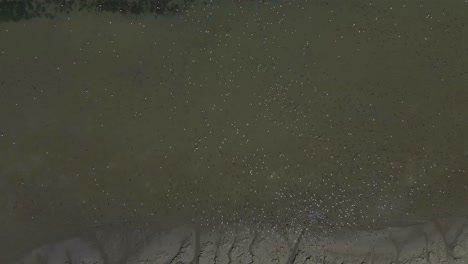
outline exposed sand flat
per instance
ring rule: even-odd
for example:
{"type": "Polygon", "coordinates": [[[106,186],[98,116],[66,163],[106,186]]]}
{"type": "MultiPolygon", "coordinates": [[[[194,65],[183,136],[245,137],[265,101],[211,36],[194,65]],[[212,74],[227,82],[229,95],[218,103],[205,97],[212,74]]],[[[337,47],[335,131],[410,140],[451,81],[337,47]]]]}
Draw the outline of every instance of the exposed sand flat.
{"type": "Polygon", "coordinates": [[[133,264],[150,263],[270,263],[314,263],[318,264],[331,263],[361,263],[419,263],[423,264],[446,263],[466,263],[468,259],[468,222],[466,218],[451,218],[405,227],[389,227],[381,230],[365,231],[352,231],[331,236],[314,234],[302,228],[291,228],[282,230],[263,228],[263,230],[243,228],[229,228],[220,230],[197,230],[186,227],[181,227],[164,231],[155,231],[150,228],[134,229],[101,227],[78,236],[42,246],[25,255],[13,264],[33,264],[92,263],[96,264],[119,263],[133,264]]]}

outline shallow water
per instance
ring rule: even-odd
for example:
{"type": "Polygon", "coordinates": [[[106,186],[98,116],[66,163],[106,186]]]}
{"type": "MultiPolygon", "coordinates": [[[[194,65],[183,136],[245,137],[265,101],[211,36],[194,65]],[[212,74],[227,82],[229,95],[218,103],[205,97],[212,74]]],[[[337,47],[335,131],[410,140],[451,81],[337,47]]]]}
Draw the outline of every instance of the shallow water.
{"type": "Polygon", "coordinates": [[[145,225],[166,228],[187,224],[207,227],[223,223],[298,225],[330,230],[374,228],[448,216],[464,216],[467,210],[468,106],[467,72],[468,20],[465,1],[387,2],[343,1],[269,1],[265,3],[220,1],[207,5],[196,2],[182,12],[163,15],[76,11],[51,18],[39,17],[0,24],[0,186],[2,192],[0,221],[0,255],[6,260],[43,243],[76,234],[95,226],[114,224],[145,225]]]}

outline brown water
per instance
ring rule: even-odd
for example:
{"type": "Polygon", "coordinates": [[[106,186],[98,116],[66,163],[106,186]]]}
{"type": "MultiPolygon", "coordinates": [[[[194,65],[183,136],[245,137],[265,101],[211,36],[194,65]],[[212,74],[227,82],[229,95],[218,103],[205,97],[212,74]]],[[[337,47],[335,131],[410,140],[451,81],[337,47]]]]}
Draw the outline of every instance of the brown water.
{"type": "Polygon", "coordinates": [[[75,233],[96,225],[125,222],[167,226],[190,222],[207,226],[222,221],[243,222],[312,223],[334,229],[343,227],[362,228],[449,215],[466,215],[468,200],[468,68],[468,4],[463,1],[394,1],[380,2],[354,1],[273,1],[266,3],[226,1],[209,6],[195,5],[182,14],[167,16],[72,13],[51,20],[43,18],[0,24],[0,183],[2,212],[0,216],[0,255],[5,259],[39,243],[75,233]]]}

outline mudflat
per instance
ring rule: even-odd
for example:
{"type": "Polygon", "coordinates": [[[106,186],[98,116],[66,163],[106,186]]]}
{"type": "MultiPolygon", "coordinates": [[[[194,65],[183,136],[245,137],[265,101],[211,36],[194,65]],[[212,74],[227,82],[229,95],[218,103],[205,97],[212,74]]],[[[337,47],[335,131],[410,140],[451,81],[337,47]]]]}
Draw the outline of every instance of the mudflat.
{"type": "Polygon", "coordinates": [[[95,12],[74,10],[51,17],[40,16],[0,23],[0,207],[0,259],[10,260],[41,246],[81,234],[96,227],[120,225],[168,230],[187,225],[198,230],[230,225],[261,229],[265,226],[321,231],[378,230],[382,228],[412,226],[444,217],[465,217],[468,203],[468,103],[467,75],[468,17],[464,1],[410,3],[398,2],[384,3],[361,1],[223,1],[206,3],[193,1],[178,12],[163,14],[148,13],[134,14],[107,11],[95,12]]]}

